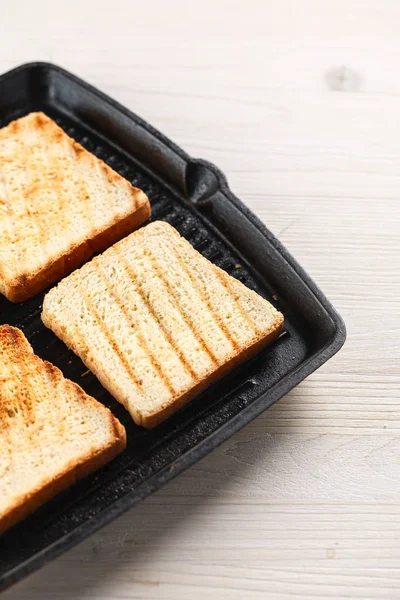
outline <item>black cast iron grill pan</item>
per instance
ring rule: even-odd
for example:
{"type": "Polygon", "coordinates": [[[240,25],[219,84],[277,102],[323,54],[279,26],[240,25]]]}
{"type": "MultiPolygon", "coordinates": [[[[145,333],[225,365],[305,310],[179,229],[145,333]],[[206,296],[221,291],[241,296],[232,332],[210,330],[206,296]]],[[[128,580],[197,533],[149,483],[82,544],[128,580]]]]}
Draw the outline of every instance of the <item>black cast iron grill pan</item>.
{"type": "Polygon", "coordinates": [[[48,502],[32,515],[0,537],[0,589],[3,589],[81,540],[129,508],[216,447],[280,398],[337,352],[345,340],[344,324],[327,299],[282,245],[230,190],[222,173],[212,164],[192,158],[141,119],[89,85],[59,67],[43,63],[30,63],[0,76],[0,127],[32,111],[41,110],[57,121],[70,135],[148,195],[152,206],[152,218],[168,221],[197,249],[210,260],[271,301],[285,315],[285,332],[277,342],[203,393],[173,417],[154,430],[147,431],[136,426],[122,406],[116,402],[91,373],[83,377],[87,367],[39,320],[44,293],[20,304],[13,304],[0,296],[0,323],[8,323],[22,329],[38,354],[57,365],[67,377],[77,382],[89,393],[109,407],[126,427],[128,442],[126,451],[105,467],[48,502]]]}

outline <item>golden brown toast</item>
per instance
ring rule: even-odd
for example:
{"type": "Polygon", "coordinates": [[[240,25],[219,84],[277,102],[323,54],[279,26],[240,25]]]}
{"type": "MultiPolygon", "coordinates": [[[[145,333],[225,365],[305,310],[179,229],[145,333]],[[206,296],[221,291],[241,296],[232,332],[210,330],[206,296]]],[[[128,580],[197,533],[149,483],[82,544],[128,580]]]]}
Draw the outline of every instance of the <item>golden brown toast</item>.
{"type": "Polygon", "coordinates": [[[51,497],[109,461],[124,449],[126,444],[125,429],[107,408],[85,393],[77,384],[65,379],[59,369],[36,356],[21,330],[4,324],[0,329],[0,533],[26,516],[51,497]]]}
{"type": "Polygon", "coordinates": [[[269,302],[211,263],[200,254],[167,223],[154,222],[125,238],[63,280],[45,296],[42,317],[44,324],[51,329],[78,355],[116,399],[126,407],[137,424],[153,428],[237,364],[246,360],[278,337],[284,318],[269,302]]]}
{"type": "Polygon", "coordinates": [[[0,291],[11,301],[18,302],[29,298],[82,264],[95,253],[103,250],[141,225],[150,216],[150,206],[147,196],[68,136],[52,119],[40,112],[30,114],[11,123],[0,131],[0,291]]]}

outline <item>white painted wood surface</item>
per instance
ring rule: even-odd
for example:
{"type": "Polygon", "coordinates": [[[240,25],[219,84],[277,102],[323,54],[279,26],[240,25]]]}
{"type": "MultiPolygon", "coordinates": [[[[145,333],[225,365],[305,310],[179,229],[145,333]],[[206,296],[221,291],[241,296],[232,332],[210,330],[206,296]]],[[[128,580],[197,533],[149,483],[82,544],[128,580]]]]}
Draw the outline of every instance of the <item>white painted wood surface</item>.
{"type": "Polygon", "coordinates": [[[232,188],[288,247],[336,305],[348,325],[348,342],[336,357],[276,405],[208,457],[109,526],[4,594],[4,600],[135,599],[244,599],[255,600],[398,599],[400,595],[400,267],[400,3],[395,0],[282,0],[278,2],[205,0],[200,3],[181,1],[44,2],[3,2],[0,25],[0,72],[34,58],[56,62],[90,81],[144,117],[192,154],[216,162],[227,174],[232,188]]]}

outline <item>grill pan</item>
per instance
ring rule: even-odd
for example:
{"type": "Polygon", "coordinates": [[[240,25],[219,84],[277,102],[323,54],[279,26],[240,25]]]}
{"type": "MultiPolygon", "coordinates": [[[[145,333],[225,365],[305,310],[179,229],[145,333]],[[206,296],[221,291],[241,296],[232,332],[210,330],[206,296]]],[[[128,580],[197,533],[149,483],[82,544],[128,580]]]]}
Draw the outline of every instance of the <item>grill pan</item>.
{"type": "Polygon", "coordinates": [[[122,406],[116,402],[91,373],[81,377],[87,370],[81,361],[41,323],[40,316],[44,293],[20,304],[12,304],[0,295],[0,323],[8,323],[22,329],[38,355],[59,367],[65,376],[77,382],[89,393],[109,407],[126,427],[128,442],[126,451],[109,464],[48,502],[33,514],[0,537],[0,591],[97,530],[205,455],[270,406],[336,353],[345,341],[345,328],[342,320],[322,293],[284,247],[230,190],[223,174],[212,164],[192,158],[144,121],[89,85],[59,67],[45,63],[29,63],[0,76],[0,127],[34,110],[43,110],[74,138],[148,195],[152,206],[152,220],[160,219],[169,222],[203,255],[273,303],[285,315],[285,332],[275,344],[207,390],[172,418],[154,430],[147,431],[136,426],[122,406]]]}

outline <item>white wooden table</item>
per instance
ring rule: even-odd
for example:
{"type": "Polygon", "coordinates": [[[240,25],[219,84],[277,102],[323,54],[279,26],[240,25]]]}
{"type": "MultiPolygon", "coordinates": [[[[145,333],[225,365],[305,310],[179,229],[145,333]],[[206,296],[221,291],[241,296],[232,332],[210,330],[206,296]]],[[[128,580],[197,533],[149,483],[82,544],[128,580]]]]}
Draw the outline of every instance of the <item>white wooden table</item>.
{"type": "Polygon", "coordinates": [[[50,2],[3,2],[0,25],[0,72],[35,58],[56,62],[90,81],[151,122],[193,155],[212,160],[227,173],[232,189],[256,212],[308,270],[345,318],[349,338],[343,350],[308,380],[212,454],[94,536],[3,594],[4,600],[137,599],[185,600],[198,598],[252,600],[400,599],[400,176],[400,3],[396,0],[304,0],[275,2],[204,0],[200,3],[177,1],[50,2]]]}

